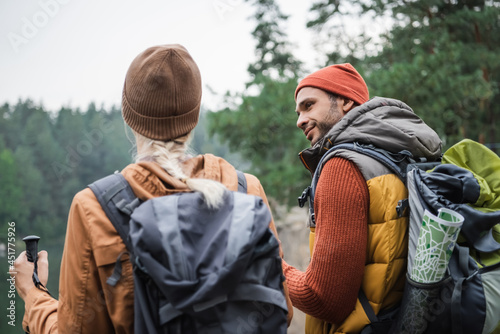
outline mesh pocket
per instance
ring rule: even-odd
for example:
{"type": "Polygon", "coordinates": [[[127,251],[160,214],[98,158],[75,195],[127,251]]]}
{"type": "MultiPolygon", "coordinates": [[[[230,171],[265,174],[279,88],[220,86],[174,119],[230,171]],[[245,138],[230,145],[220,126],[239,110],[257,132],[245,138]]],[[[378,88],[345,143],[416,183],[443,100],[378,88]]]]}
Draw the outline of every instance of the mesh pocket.
{"type": "Polygon", "coordinates": [[[421,334],[422,333],[445,333],[451,331],[450,324],[450,306],[453,290],[453,279],[449,276],[439,282],[430,284],[424,284],[416,282],[407,277],[405,289],[397,324],[393,331],[395,333],[421,334]]]}

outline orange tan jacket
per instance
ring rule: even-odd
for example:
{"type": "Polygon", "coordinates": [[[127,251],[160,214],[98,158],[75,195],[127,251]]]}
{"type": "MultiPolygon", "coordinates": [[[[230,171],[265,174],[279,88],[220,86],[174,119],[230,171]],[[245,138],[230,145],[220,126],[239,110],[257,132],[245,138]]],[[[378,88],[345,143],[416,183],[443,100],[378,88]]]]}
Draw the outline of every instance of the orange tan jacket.
{"type": "MultiPolygon", "coordinates": [[[[122,258],[122,277],[116,286],[112,287],[106,284],[107,278],[112,275],[115,263],[120,253],[126,251],[125,245],[104,212],[91,190],[87,188],[75,195],[69,214],[67,230],[60,274],[59,300],[53,299],[44,292],[34,288],[29,291],[25,300],[25,313],[23,321],[24,331],[35,333],[133,333],[134,305],[132,266],[128,258],[122,258]]],[[[169,175],[157,164],[149,162],[128,165],[122,173],[138,197],[142,200],[175,193],[189,191],[185,184],[169,175]]],[[[231,190],[238,190],[236,169],[223,159],[208,154],[187,160],[184,164],[186,175],[219,181],[231,190]]],[[[260,196],[268,204],[263,188],[256,177],[246,173],[249,194],[260,196]]],[[[293,312],[285,281],[284,284],[289,313],[288,318],[290,323],[293,312]]],[[[272,219],[269,226],[277,237],[275,225],[272,219]]]]}

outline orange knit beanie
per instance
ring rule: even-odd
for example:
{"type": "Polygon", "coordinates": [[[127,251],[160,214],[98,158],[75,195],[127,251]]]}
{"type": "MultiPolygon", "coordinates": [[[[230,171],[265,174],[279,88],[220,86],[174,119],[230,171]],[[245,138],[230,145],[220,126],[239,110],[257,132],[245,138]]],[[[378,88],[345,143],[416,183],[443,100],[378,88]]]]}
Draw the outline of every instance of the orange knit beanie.
{"type": "Polygon", "coordinates": [[[186,49],[180,45],[163,45],[149,48],[137,56],[131,64],[126,75],[122,98],[122,114],[125,122],[136,132],[150,139],[168,141],[189,133],[197,124],[199,116],[202,91],[200,72],[196,64],[186,49]]]}
{"type": "Polygon", "coordinates": [[[350,63],[333,65],[321,69],[309,75],[302,80],[300,82],[295,91],[295,100],[300,89],[304,87],[311,87],[318,88],[323,90],[352,100],[359,104],[363,104],[369,100],[369,93],[365,82],[361,76],[350,63]]]}

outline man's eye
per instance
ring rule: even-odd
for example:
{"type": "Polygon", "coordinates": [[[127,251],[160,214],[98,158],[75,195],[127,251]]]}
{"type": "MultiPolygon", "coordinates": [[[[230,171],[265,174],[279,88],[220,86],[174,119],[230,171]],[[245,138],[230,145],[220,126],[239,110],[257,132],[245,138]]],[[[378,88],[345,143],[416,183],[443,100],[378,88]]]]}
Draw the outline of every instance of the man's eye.
{"type": "Polygon", "coordinates": [[[309,109],[312,105],[312,103],[311,102],[307,102],[305,105],[306,109],[309,109]]]}

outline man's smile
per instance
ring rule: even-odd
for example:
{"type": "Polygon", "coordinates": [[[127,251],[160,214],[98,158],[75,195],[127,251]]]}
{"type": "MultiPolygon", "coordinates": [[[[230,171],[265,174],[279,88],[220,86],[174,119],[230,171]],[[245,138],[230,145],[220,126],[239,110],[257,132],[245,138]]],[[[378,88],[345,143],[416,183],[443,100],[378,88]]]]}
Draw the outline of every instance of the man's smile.
{"type": "Polygon", "coordinates": [[[315,128],[315,126],[311,126],[309,127],[304,130],[304,134],[309,141],[313,140],[311,139],[313,138],[309,138],[310,136],[312,137],[313,135],[311,131],[315,128]]]}

